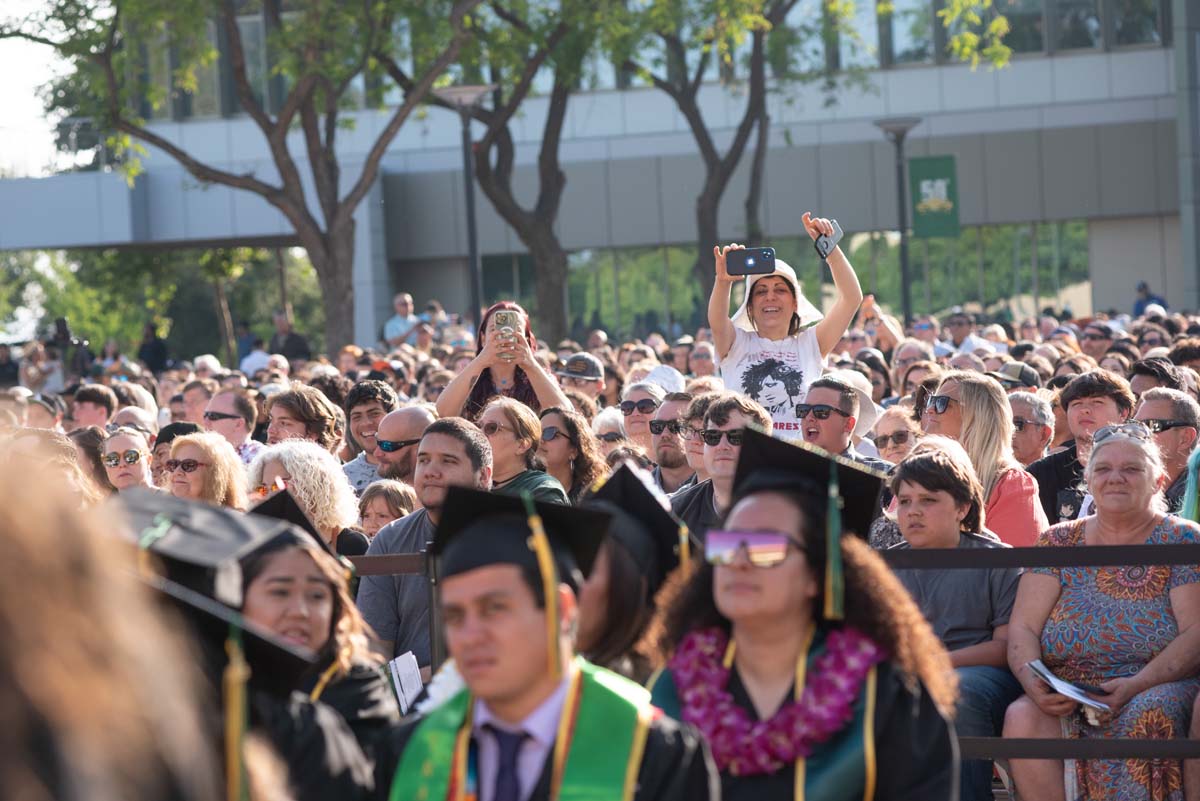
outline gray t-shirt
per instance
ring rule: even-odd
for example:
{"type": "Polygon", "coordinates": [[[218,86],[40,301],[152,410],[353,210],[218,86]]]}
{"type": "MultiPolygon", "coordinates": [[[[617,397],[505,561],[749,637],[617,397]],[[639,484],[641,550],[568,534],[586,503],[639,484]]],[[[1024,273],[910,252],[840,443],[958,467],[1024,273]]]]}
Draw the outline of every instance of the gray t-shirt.
{"type": "Polygon", "coordinates": [[[357,457],[343,465],[343,470],[356,495],[361,495],[367,486],[380,479],[376,466],[371,464],[367,461],[365,453],[360,453],[357,457]]]}
{"type": "MultiPolygon", "coordinates": [[[[934,570],[896,569],[895,574],[910,593],[938,636],[949,651],[991,641],[994,629],[1009,622],[1019,579],[1019,568],[934,570]]],[[[1008,548],[1006,544],[975,534],[963,533],[960,537],[958,548],[1008,548]]],[[[911,548],[908,542],[900,542],[894,548],[911,548]]]]}
{"type": "MultiPolygon", "coordinates": [[[[357,597],[357,605],[366,621],[381,639],[394,642],[393,657],[411,650],[420,666],[428,666],[431,660],[429,608],[429,582],[424,576],[408,575],[362,576],[357,597]]],[[[426,511],[422,509],[382,527],[372,541],[366,555],[370,556],[415,553],[425,550],[435,531],[426,511]]]]}

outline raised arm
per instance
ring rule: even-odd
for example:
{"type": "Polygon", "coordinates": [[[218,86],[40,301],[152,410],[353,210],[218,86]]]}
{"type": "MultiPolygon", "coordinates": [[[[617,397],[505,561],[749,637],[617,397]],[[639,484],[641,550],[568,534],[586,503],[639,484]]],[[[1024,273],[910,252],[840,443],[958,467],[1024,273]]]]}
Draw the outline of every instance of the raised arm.
{"type": "Polygon", "coordinates": [[[435,404],[440,417],[449,417],[460,416],[474,386],[484,370],[494,363],[498,357],[498,344],[494,330],[488,332],[484,339],[484,347],[464,369],[447,384],[435,404]]]}
{"type": "Polygon", "coordinates": [[[714,246],[715,277],[714,284],[708,307],[708,323],[713,335],[713,343],[719,358],[725,358],[734,344],[736,332],[729,315],[729,310],[732,285],[737,279],[729,275],[726,268],[726,254],[732,250],[744,250],[744,245],[733,244],[723,248],[718,246],[714,246]]]}
{"type": "Polygon", "coordinates": [[[526,340],[521,337],[517,337],[514,344],[514,350],[517,366],[524,371],[534,391],[541,409],[558,407],[570,409],[574,407],[565,395],[556,378],[547,371],[538,360],[526,340]]]}
{"type": "MultiPolygon", "coordinates": [[[[837,291],[837,297],[832,308],[815,327],[818,343],[822,357],[826,356],[833,350],[850,324],[863,298],[862,290],[852,266],[839,246],[834,249],[827,259],[837,291]]],[[[810,212],[806,212],[802,219],[805,229],[814,241],[823,234],[832,236],[833,230],[832,223],[826,218],[813,218],[810,212]]]]}

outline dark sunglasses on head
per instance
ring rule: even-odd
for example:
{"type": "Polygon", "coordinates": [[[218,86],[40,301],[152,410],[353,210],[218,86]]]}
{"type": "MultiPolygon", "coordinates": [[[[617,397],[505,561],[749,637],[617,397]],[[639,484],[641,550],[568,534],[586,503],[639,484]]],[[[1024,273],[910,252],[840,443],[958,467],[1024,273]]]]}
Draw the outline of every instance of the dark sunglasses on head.
{"type": "Polygon", "coordinates": [[[1105,426],[1097,429],[1093,435],[1093,445],[1098,444],[1113,437],[1123,437],[1146,441],[1151,439],[1151,430],[1143,422],[1134,421],[1115,425],[1105,426]]]}
{"type": "Polygon", "coordinates": [[[705,558],[711,565],[730,565],[735,561],[739,552],[744,548],[751,566],[764,568],[777,566],[786,559],[789,546],[803,551],[803,547],[790,536],[782,532],[766,531],[745,531],[711,530],[705,536],[705,558]]]}
{"type": "Polygon", "coordinates": [[[386,440],[377,438],[376,443],[380,450],[390,453],[417,444],[422,440],[420,438],[404,440],[386,440]]]}
{"type": "Polygon", "coordinates": [[[597,436],[599,439],[607,443],[614,444],[625,440],[625,436],[619,432],[606,432],[597,436]]]}
{"type": "Polygon", "coordinates": [[[874,444],[879,448],[887,448],[890,442],[897,446],[902,446],[908,443],[911,431],[899,430],[890,435],[886,434],[875,435],[874,444]]]}
{"type": "Polygon", "coordinates": [[[1177,428],[1197,428],[1196,423],[1183,420],[1171,419],[1146,419],[1139,421],[1143,424],[1153,433],[1159,433],[1177,428]]]}
{"type": "Polygon", "coordinates": [[[130,465],[138,463],[142,457],[142,453],[136,449],[130,449],[120,453],[115,451],[104,454],[102,461],[108,467],[116,467],[123,461],[125,464],[130,465]]]}
{"type": "Polygon", "coordinates": [[[649,427],[653,435],[662,435],[666,430],[678,436],[682,436],[684,432],[688,427],[686,424],[680,421],[667,421],[653,420],[649,422],[649,427]]]}
{"type": "Polygon", "coordinates": [[[714,448],[719,445],[723,435],[732,447],[740,447],[743,440],[743,433],[742,429],[730,430],[705,429],[699,433],[705,444],[714,448]]]}
{"type": "Polygon", "coordinates": [[[630,400],[622,401],[619,406],[620,410],[624,416],[629,416],[633,414],[635,410],[640,413],[646,415],[653,414],[658,408],[660,404],[655,400],[647,398],[635,402],[630,400]]]}
{"type": "Polygon", "coordinates": [[[928,399],[925,408],[927,412],[931,411],[937,414],[944,414],[947,410],[951,402],[957,402],[957,399],[944,395],[931,395],[928,399]]]}
{"type": "Polygon", "coordinates": [[[569,436],[567,433],[555,426],[548,426],[543,428],[541,438],[543,442],[548,443],[561,436],[570,440],[569,436]]]}
{"type": "Polygon", "coordinates": [[[164,463],[166,470],[173,473],[177,470],[181,470],[185,473],[192,473],[201,466],[207,466],[207,464],[194,459],[177,460],[171,459],[164,463]]]}
{"type": "Polygon", "coordinates": [[[803,419],[811,413],[817,420],[825,420],[829,419],[830,415],[835,412],[844,418],[850,416],[847,412],[827,404],[799,404],[796,408],[796,414],[798,419],[803,419]]]}
{"type": "Polygon", "coordinates": [[[203,418],[207,421],[214,422],[224,420],[230,420],[241,419],[240,415],[223,413],[212,411],[205,411],[203,414],[203,418]]]}

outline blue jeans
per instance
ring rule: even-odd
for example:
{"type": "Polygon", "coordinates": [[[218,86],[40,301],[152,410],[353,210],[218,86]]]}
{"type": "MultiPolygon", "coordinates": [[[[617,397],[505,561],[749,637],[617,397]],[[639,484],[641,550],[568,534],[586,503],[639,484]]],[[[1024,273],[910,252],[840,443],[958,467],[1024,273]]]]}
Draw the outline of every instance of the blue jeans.
{"type": "MultiPolygon", "coordinates": [[[[955,726],[957,735],[988,737],[1001,735],[1006,708],[1023,693],[1021,686],[1008,669],[989,666],[970,666],[956,668],[959,681],[959,697],[955,726]]],[[[993,767],[990,760],[966,760],[962,762],[960,801],[991,801],[993,767]]]]}

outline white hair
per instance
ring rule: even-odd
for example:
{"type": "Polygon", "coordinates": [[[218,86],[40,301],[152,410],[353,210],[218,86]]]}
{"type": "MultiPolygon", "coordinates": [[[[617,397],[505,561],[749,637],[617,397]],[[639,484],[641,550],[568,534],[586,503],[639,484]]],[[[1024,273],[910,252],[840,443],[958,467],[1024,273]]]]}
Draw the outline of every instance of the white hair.
{"type": "Polygon", "coordinates": [[[592,432],[598,436],[606,430],[615,427],[625,437],[624,420],[618,408],[609,406],[599,411],[592,421],[592,432]]]}
{"type": "Polygon", "coordinates": [[[193,367],[195,371],[206,370],[212,373],[220,373],[222,370],[222,366],[218,358],[212,354],[203,354],[196,357],[193,361],[193,367]]]}
{"type": "Polygon", "coordinates": [[[274,461],[280,463],[291,478],[286,487],[315,526],[324,534],[355,526],[358,520],[358,506],[356,497],[337,458],[316,443],[305,440],[292,439],[262,449],[247,469],[247,487],[252,492],[261,485],[266,463],[274,461]]]}
{"type": "Polygon", "coordinates": [[[337,368],[332,365],[320,364],[315,364],[310,367],[309,372],[310,380],[320,377],[331,378],[337,378],[340,374],[337,368]]]}
{"type": "Polygon", "coordinates": [[[623,391],[621,396],[622,400],[628,399],[631,394],[636,391],[641,391],[651,396],[656,402],[661,403],[666,395],[666,390],[660,385],[656,383],[646,382],[640,382],[626,386],[623,391]]]}
{"type": "MultiPolygon", "coordinates": [[[[1143,439],[1118,432],[1103,439],[1098,443],[1094,443],[1084,472],[1084,480],[1089,487],[1093,474],[1093,469],[1099,452],[1110,445],[1118,443],[1132,444],[1140,453],[1155,482],[1161,481],[1166,472],[1159,447],[1153,438],[1143,439]]],[[[1162,514],[1167,513],[1167,506],[1163,492],[1159,490],[1153,496],[1150,507],[1155,513],[1162,514]]]]}

